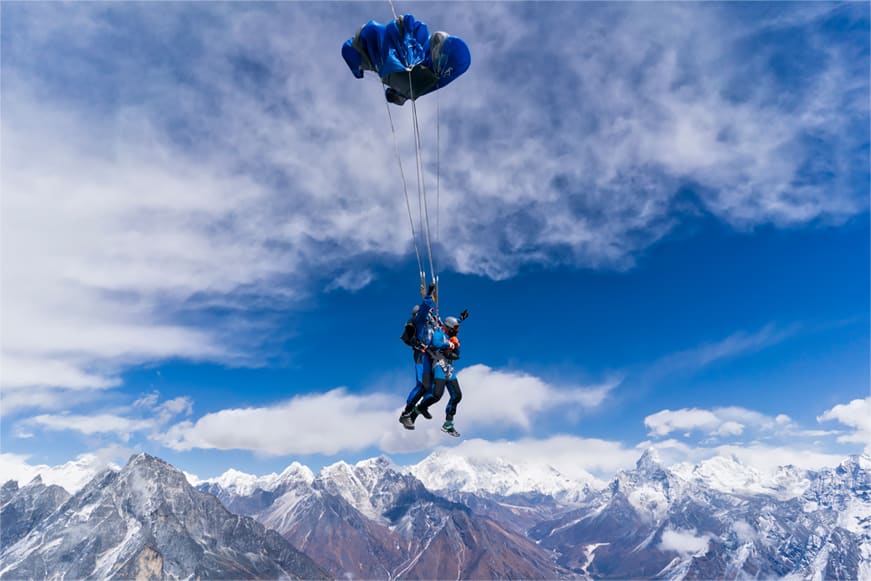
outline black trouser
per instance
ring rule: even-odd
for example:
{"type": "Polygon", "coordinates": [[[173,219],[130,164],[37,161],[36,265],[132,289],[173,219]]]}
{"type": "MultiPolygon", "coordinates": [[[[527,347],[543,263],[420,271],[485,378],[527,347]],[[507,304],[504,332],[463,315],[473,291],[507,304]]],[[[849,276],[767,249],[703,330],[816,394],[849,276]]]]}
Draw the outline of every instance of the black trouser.
{"type": "Polygon", "coordinates": [[[423,400],[419,405],[417,409],[427,410],[431,406],[439,401],[443,395],[446,386],[450,395],[450,399],[446,408],[446,421],[451,422],[455,415],[457,406],[462,398],[462,394],[459,383],[456,379],[445,380],[440,378],[433,379],[433,390],[423,400]]]}
{"type": "Polygon", "coordinates": [[[426,395],[429,392],[432,380],[432,374],[425,373],[423,374],[420,386],[416,386],[415,388],[409,396],[407,403],[403,411],[403,414],[412,414],[416,404],[418,404],[426,395]]]}

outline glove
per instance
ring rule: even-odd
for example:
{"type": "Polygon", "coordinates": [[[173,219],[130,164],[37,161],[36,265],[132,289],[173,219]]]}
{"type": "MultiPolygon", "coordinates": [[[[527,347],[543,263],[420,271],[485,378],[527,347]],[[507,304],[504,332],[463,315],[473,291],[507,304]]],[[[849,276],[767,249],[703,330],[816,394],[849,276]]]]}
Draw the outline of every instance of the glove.
{"type": "Polygon", "coordinates": [[[454,336],[455,337],[450,337],[449,341],[451,345],[450,349],[459,349],[460,345],[458,337],[454,336]]]}
{"type": "Polygon", "coordinates": [[[468,309],[464,309],[460,314],[459,317],[459,321],[463,321],[467,319],[469,315],[469,313],[468,309]]]}
{"type": "Polygon", "coordinates": [[[427,295],[430,296],[432,296],[436,288],[436,287],[435,283],[431,283],[428,287],[427,291],[427,295]]]}

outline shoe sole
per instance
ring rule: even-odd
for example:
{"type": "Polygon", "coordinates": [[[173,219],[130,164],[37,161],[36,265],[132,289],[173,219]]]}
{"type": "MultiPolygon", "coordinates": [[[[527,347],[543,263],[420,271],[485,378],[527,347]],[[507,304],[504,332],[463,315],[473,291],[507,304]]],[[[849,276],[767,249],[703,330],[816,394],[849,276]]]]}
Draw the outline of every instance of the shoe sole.
{"type": "Polygon", "coordinates": [[[459,432],[455,431],[447,430],[443,428],[442,427],[442,431],[447,434],[453,437],[460,437],[461,435],[459,432]]]}
{"type": "Polygon", "coordinates": [[[405,423],[401,420],[399,420],[400,423],[405,429],[410,430],[414,430],[415,428],[415,426],[413,424],[409,425],[405,423]]]}

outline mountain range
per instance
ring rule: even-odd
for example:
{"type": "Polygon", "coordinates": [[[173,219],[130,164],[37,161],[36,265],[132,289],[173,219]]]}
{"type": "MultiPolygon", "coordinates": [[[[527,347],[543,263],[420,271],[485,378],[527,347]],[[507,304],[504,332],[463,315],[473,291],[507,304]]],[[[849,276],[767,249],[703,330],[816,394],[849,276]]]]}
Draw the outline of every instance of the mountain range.
{"type": "Polygon", "coordinates": [[[849,456],[837,467],[812,472],[787,465],[764,475],[732,457],[719,457],[694,465],[665,466],[651,448],[630,468],[605,481],[569,478],[552,469],[510,463],[497,458],[471,458],[449,451],[437,451],[415,466],[399,467],[384,455],[351,465],[340,461],[316,473],[296,461],[279,474],[258,477],[233,470],[192,487],[182,473],[157,458],[140,453],[119,471],[107,470],[74,494],[36,479],[22,487],[10,480],[0,490],[0,575],[3,579],[60,577],[249,578],[480,579],[635,578],[760,578],[781,577],[871,579],[871,456],[849,456]]]}

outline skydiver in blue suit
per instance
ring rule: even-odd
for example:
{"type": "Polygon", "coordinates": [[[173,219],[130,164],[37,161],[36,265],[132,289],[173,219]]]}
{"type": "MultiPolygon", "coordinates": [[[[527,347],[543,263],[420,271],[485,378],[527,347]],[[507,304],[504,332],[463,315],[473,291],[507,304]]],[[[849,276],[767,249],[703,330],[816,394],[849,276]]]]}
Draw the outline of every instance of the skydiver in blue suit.
{"type": "Polygon", "coordinates": [[[430,339],[426,349],[426,354],[430,359],[430,366],[432,370],[432,384],[426,395],[417,407],[413,407],[403,423],[406,428],[413,429],[413,424],[418,414],[429,417],[428,408],[439,401],[447,388],[450,398],[446,408],[446,419],[441,429],[448,434],[457,438],[461,434],[455,429],[453,421],[458,405],[462,398],[462,392],[454,368],[454,363],[460,356],[460,344],[457,336],[461,321],[468,317],[468,311],[464,309],[459,318],[448,316],[441,325],[433,328],[430,339]]]}
{"type": "MultiPolygon", "coordinates": [[[[432,328],[437,321],[436,306],[432,295],[435,289],[435,285],[430,285],[422,303],[413,307],[412,316],[406,324],[406,329],[403,335],[403,339],[413,350],[416,379],[415,385],[409,393],[406,405],[399,419],[400,423],[408,429],[414,429],[412,416],[416,416],[415,406],[429,390],[432,379],[432,360],[426,353],[426,347],[431,340],[432,328]]],[[[431,415],[427,412],[424,417],[431,419],[431,415]]]]}

